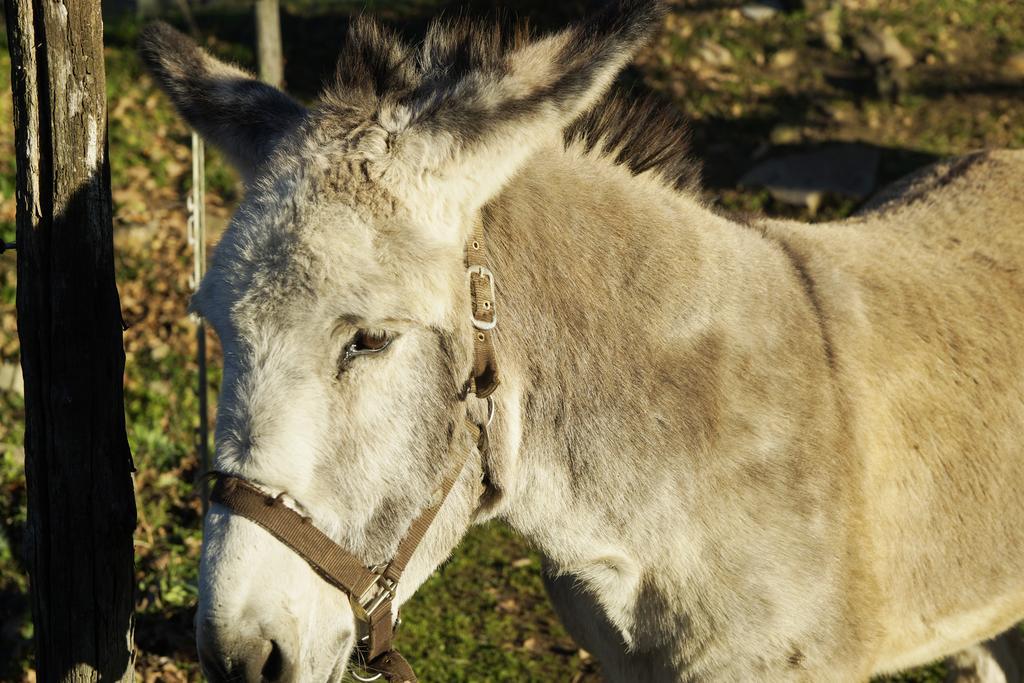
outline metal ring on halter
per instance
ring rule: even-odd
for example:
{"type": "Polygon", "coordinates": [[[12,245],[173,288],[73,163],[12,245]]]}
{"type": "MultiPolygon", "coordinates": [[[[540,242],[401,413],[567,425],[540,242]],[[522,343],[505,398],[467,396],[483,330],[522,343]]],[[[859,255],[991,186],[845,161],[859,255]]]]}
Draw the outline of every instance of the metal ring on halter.
{"type": "MultiPolygon", "coordinates": [[[[354,679],[363,683],[373,683],[383,678],[383,674],[379,673],[373,674],[372,677],[367,677],[361,676],[353,670],[348,671],[354,679]]],[[[362,637],[359,642],[361,643],[368,643],[369,639],[369,635],[362,637]]]]}
{"type": "Polygon", "coordinates": [[[488,396],[486,399],[487,405],[487,417],[486,428],[490,428],[496,413],[496,405],[492,397],[488,396]]]}

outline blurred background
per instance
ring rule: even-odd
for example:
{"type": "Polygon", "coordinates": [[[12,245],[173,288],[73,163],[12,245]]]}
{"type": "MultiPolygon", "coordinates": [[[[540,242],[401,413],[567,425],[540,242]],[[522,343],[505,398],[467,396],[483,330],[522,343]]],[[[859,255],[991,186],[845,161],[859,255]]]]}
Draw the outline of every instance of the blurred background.
{"type": "MultiPolygon", "coordinates": [[[[674,0],[663,33],[624,75],[622,87],[652,91],[691,120],[693,154],[703,162],[706,198],[725,209],[819,220],[843,218],[879,187],[933,160],[982,147],[1024,147],[1024,2],[1011,0],[674,0]]],[[[256,42],[252,2],[200,0],[105,0],[107,79],[118,282],[127,329],[126,410],[134,459],[140,522],[136,533],[138,670],[141,681],[200,681],[192,633],[202,509],[194,484],[200,469],[194,448],[198,414],[195,323],[186,314],[192,260],[186,232],[186,200],[191,184],[189,133],[143,71],[133,49],[137,31],[149,18],[162,17],[195,34],[210,51],[256,71],[256,42]]],[[[400,645],[424,681],[600,681],[599,666],[566,635],[548,606],[541,583],[539,557],[504,527],[494,524],[474,530],[453,557],[405,609],[400,645]]],[[[440,12],[522,17],[539,29],[554,28],[586,15],[601,0],[280,0],[285,87],[302,99],[313,99],[330,74],[351,15],[374,12],[414,38],[440,12]]],[[[15,255],[0,255],[0,681],[32,681],[32,629],[23,559],[25,507],[22,390],[15,313],[15,255]]],[[[13,240],[15,164],[8,54],[4,38],[0,73],[0,234],[13,240]]],[[[242,192],[237,178],[213,151],[208,151],[207,194],[209,240],[215,244],[242,192]]],[[[892,680],[941,681],[945,675],[939,664],[892,680]]],[[[218,346],[211,337],[211,399],[219,382],[218,346]]]]}

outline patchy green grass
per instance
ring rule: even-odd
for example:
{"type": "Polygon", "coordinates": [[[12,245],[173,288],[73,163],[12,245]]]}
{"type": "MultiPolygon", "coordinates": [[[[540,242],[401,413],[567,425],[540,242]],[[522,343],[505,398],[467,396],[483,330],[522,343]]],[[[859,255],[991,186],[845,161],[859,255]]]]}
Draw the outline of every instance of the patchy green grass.
{"type": "Polygon", "coordinates": [[[473,531],[464,541],[452,559],[428,581],[404,610],[399,648],[415,664],[418,674],[426,681],[478,681],[567,680],[577,673],[585,675],[593,669],[552,614],[547,603],[540,575],[540,559],[524,548],[522,541],[504,526],[493,523],[473,531]]]}
{"type": "MultiPolygon", "coordinates": [[[[809,0],[805,10],[778,15],[759,25],[743,17],[733,3],[678,0],[661,36],[624,80],[656,91],[692,119],[694,150],[705,162],[709,196],[726,208],[810,219],[805,210],[780,204],[765,190],[738,190],[735,180],[759,158],[832,141],[868,143],[882,150],[879,182],[887,182],[937,157],[984,146],[1024,147],[1024,88],[1002,68],[1008,57],[1024,49],[1024,4],[975,0],[904,0],[851,2],[840,18],[840,43],[829,49],[823,36],[823,3],[809,0]],[[888,25],[914,58],[914,66],[893,78],[866,63],[857,48],[858,35],[888,25]]],[[[137,532],[139,673],[144,681],[198,680],[191,627],[201,532],[201,507],[193,486],[200,471],[196,458],[195,325],[186,312],[190,266],[183,201],[190,183],[189,134],[143,73],[132,49],[139,26],[131,17],[107,21],[108,98],[118,254],[117,272],[127,330],[126,407],[130,440],[138,469],[139,528],[137,532]]],[[[473,530],[451,559],[405,608],[400,644],[425,681],[599,680],[598,666],[573,644],[549,608],[541,582],[539,558],[503,526],[492,524],[473,530]]],[[[24,565],[23,402],[15,392],[0,390],[0,680],[22,680],[31,665],[31,631],[24,565]]],[[[283,25],[289,87],[301,97],[311,98],[331,76],[334,56],[351,13],[364,10],[381,14],[410,34],[419,33],[437,10],[455,13],[464,3],[447,0],[287,0],[283,25]]],[[[202,10],[196,17],[208,47],[218,54],[252,67],[252,22],[247,3],[237,1],[202,10]]],[[[9,88],[0,101],[0,236],[13,239],[14,152],[9,88]]],[[[0,364],[17,364],[14,259],[0,256],[0,364]]],[[[240,192],[236,176],[213,151],[209,155],[210,225],[223,227],[240,192]]],[[[585,13],[587,1],[514,0],[504,3],[506,14],[528,16],[540,28],[556,26],[585,13]]],[[[853,199],[827,198],[817,218],[849,215],[858,205],[853,199]]],[[[945,673],[934,666],[886,681],[939,681],[945,673]]],[[[6,49],[0,57],[0,81],[9,84],[6,49]]],[[[489,10],[491,2],[468,0],[470,12],[489,10]]],[[[215,362],[208,389],[215,391],[219,378],[215,362]]]]}

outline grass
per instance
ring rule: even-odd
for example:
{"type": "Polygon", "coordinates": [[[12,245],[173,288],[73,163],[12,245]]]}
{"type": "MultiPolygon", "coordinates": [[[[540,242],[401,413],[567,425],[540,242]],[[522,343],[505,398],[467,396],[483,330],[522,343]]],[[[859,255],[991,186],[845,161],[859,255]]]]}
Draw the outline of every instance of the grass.
{"type": "Polygon", "coordinates": [[[591,670],[570,637],[550,614],[539,573],[540,561],[504,526],[493,523],[473,531],[442,570],[428,581],[404,612],[400,648],[415,664],[419,675],[426,681],[481,681],[566,680],[577,672],[585,673],[591,670]]]}
{"type": "MultiPolygon", "coordinates": [[[[736,180],[759,158],[832,141],[857,141],[880,148],[882,184],[937,157],[983,146],[1024,147],[1024,89],[1001,70],[1008,56],[1024,49],[1024,4],[967,0],[899,0],[852,3],[841,19],[842,44],[833,51],[824,44],[820,21],[821,3],[755,25],[731,3],[678,0],[658,42],[642,54],[626,81],[657,92],[692,119],[694,152],[705,161],[708,197],[725,208],[810,218],[802,209],[781,205],[764,190],[738,190],[736,180]],[[917,60],[891,92],[879,86],[880,74],[859,57],[855,40],[861,32],[890,25],[917,60]],[[700,55],[712,43],[729,54],[725,64],[711,63],[700,55]],[[789,51],[788,67],[775,57],[789,51]]],[[[189,133],[143,74],[132,48],[139,25],[132,17],[106,21],[109,119],[119,283],[127,330],[126,407],[130,440],[138,471],[139,528],[137,532],[139,673],[142,680],[198,681],[191,630],[201,532],[201,508],[193,485],[200,470],[196,457],[195,328],[184,307],[189,294],[190,251],[185,238],[184,197],[190,184],[189,133]]],[[[540,577],[540,559],[504,526],[491,524],[473,530],[451,559],[406,606],[400,645],[425,681],[599,680],[599,667],[575,646],[548,607],[540,577]]],[[[31,676],[31,628],[24,563],[23,402],[16,392],[0,390],[0,680],[21,681],[31,676]]],[[[455,12],[463,3],[446,0],[342,0],[332,3],[286,0],[283,29],[290,89],[310,99],[331,73],[337,46],[351,13],[364,10],[385,15],[407,33],[418,34],[435,11],[455,12]]],[[[246,2],[209,5],[197,15],[207,46],[216,53],[252,67],[252,22],[246,2]]],[[[0,235],[13,239],[14,154],[9,87],[0,99],[0,235]]],[[[0,256],[0,364],[17,364],[14,258],[0,256]]],[[[207,157],[210,225],[224,225],[240,192],[236,176],[214,152],[207,157]]],[[[512,0],[503,7],[550,28],[583,14],[587,1],[512,0]]],[[[845,216],[857,207],[854,200],[830,197],[816,218],[845,216]]],[[[930,667],[886,681],[942,681],[942,667],[930,667]]],[[[480,12],[492,6],[483,0],[469,0],[470,11],[480,12]]],[[[3,50],[0,79],[8,84],[9,60],[3,50]]],[[[219,378],[215,362],[208,389],[215,391],[219,378]]]]}

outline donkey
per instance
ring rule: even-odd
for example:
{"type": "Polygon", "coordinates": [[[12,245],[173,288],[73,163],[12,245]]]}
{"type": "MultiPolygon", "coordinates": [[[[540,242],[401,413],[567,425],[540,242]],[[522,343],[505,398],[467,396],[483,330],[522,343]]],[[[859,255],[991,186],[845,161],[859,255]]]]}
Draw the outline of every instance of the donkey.
{"type": "MultiPolygon", "coordinates": [[[[215,327],[224,348],[215,469],[258,491],[378,577],[425,511],[436,511],[397,584],[386,583],[388,622],[475,523],[499,517],[540,548],[552,600],[569,630],[612,681],[862,681],[975,647],[1024,619],[1024,354],[1024,152],[983,152],[938,165],[909,180],[849,220],[822,225],[720,216],[700,196],[683,129],[661,108],[608,94],[617,75],[661,24],[665,9],[655,0],[619,0],[580,25],[536,39],[464,21],[434,23],[418,47],[368,18],[353,21],[332,85],[309,108],[210,56],[165,24],[148,27],[140,43],[146,64],[184,118],[237,165],[248,190],[191,305],[215,327]],[[476,235],[488,242],[486,269],[472,267],[469,286],[466,265],[476,235]],[[478,355],[486,327],[491,377],[482,391],[478,355]],[[455,461],[449,493],[439,491],[455,461]]],[[[323,578],[334,575],[229,504],[213,504],[206,519],[197,618],[197,649],[212,681],[338,681],[358,648],[361,604],[323,578]]]]}

